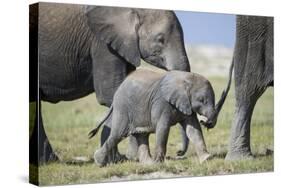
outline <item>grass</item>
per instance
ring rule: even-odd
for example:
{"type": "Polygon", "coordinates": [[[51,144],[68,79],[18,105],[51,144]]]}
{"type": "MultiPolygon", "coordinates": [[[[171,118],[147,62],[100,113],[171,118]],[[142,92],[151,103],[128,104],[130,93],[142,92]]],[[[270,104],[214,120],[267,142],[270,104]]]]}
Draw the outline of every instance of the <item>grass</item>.
{"type": "MultiPolygon", "coordinates": [[[[210,153],[214,155],[213,159],[200,165],[192,144],[191,144],[186,157],[180,160],[175,160],[176,152],[181,147],[181,141],[179,131],[176,126],[171,129],[167,149],[167,155],[169,158],[162,164],[145,166],[135,162],[127,162],[120,164],[116,164],[101,168],[97,167],[93,162],[77,163],[68,163],[76,157],[82,156],[87,158],[91,158],[92,154],[99,146],[99,135],[89,140],[87,134],[103,117],[108,108],[101,106],[97,103],[94,93],[88,96],[71,102],[61,102],[57,104],[52,104],[43,102],[42,106],[43,114],[43,119],[46,131],[53,148],[62,161],[53,163],[39,167],[39,181],[40,185],[50,185],[99,182],[104,181],[114,181],[140,179],[146,179],[166,177],[215,175],[239,173],[248,173],[273,171],[274,165],[273,155],[266,155],[266,149],[273,149],[273,89],[268,89],[258,102],[255,109],[252,120],[251,135],[251,145],[252,151],[256,158],[250,161],[227,162],[223,160],[227,151],[231,125],[234,113],[234,92],[232,88],[220,115],[217,125],[214,129],[208,131],[203,129],[207,146],[210,153]]],[[[214,88],[217,98],[218,98],[226,83],[226,79],[221,77],[208,77],[214,88]]],[[[121,153],[125,153],[127,146],[127,139],[118,145],[121,153]]],[[[150,135],[150,141],[153,153],[154,141],[155,135],[150,135]]]]}

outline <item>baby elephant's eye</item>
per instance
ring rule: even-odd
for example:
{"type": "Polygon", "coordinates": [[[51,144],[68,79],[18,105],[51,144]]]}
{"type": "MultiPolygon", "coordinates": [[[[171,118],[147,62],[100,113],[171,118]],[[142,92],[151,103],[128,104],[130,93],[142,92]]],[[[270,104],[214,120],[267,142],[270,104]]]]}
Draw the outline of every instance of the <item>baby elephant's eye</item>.
{"type": "Polygon", "coordinates": [[[203,97],[199,97],[198,100],[200,103],[204,103],[204,98],[203,97]]]}

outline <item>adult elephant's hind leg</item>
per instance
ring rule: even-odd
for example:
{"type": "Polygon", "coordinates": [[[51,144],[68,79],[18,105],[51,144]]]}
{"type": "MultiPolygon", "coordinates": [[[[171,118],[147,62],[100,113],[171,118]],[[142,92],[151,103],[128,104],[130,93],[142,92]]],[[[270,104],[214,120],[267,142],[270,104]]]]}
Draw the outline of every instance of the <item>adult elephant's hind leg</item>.
{"type": "Polygon", "coordinates": [[[35,119],[34,123],[35,123],[30,139],[29,144],[29,151],[30,163],[35,165],[44,164],[48,162],[58,161],[59,159],[55,153],[54,152],[46,134],[44,129],[42,117],[41,112],[41,103],[39,100],[39,104],[38,106],[36,102],[36,112],[35,119]]]}

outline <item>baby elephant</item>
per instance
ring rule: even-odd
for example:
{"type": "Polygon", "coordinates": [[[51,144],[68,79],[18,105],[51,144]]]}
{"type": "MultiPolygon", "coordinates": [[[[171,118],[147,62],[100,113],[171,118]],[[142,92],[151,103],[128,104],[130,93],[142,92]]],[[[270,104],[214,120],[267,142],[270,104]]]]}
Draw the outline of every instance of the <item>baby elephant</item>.
{"type": "Polygon", "coordinates": [[[215,105],[214,92],[211,85],[207,79],[197,74],[188,72],[174,71],[163,73],[158,73],[142,69],[138,69],[129,75],[118,88],[114,96],[112,105],[109,112],[102,122],[95,129],[90,132],[90,137],[94,136],[103,123],[108,120],[111,121],[111,131],[109,136],[101,148],[95,152],[94,157],[96,164],[103,167],[107,162],[106,158],[110,151],[115,148],[120,141],[127,136],[132,135],[136,137],[138,144],[138,160],[143,163],[160,162],[164,160],[166,152],[166,147],[169,131],[171,126],[179,123],[186,131],[187,136],[195,146],[200,162],[204,161],[211,156],[207,151],[202,132],[196,113],[204,116],[208,119],[203,124],[209,128],[214,127],[216,119],[213,121],[215,111],[215,105]],[[149,143],[148,138],[150,133],[156,133],[156,143],[154,160],[152,160],[149,149],[149,143]]]}

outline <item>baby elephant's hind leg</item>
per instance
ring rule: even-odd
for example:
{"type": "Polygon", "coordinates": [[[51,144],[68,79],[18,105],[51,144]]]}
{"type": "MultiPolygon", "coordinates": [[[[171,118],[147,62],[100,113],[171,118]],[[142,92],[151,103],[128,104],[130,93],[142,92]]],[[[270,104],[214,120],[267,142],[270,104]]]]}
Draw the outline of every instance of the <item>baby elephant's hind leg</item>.
{"type": "Polygon", "coordinates": [[[94,155],[94,159],[96,164],[101,167],[101,166],[105,166],[108,163],[107,158],[108,155],[111,150],[119,143],[121,139],[122,138],[115,134],[114,135],[110,135],[109,137],[101,148],[96,151],[94,155]]]}
{"type": "MultiPolygon", "coordinates": [[[[121,162],[127,160],[126,156],[119,153],[118,148],[117,146],[113,148],[112,149],[107,155],[107,157],[106,159],[107,163],[114,163],[121,162]]],[[[104,123],[104,126],[101,135],[101,147],[102,147],[104,143],[105,143],[109,136],[111,131],[112,123],[112,115],[111,115],[108,120],[104,123]]]]}
{"type": "MultiPolygon", "coordinates": [[[[138,141],[137,139],[143,140],[144,139],[145,141],[146,134],[148,138],[148,132],[153,132],[153,129],[150,127],[136,127],[132,134],[134,134],[129,137],[129,145],[126,156],[129,160],[136,160],[138,157],[138,141]]],[[[141,142],[143,142],[142,140],[141,142]]],[[[144,147],[143,145],[142,147],[144,147]]],[[[147,143],[148,145],[148,142],[147,143]]]]}
{"type": "Polygon", "coordinates": [[[107,158],[111,151],[117,148],[118,143],[122,140],[122,136],[123,137],[127,134],[126,131],[127,124],[128,122],[126,118],[120,114],[114,114],[113,117],[112,121],[112,125],[110,134],[108,138],[102,146],[101,148],[96,151],[94,155],[94,159],[97,165],[100,166],[104,166],[108,163],[107,158]]]}
{"type": "Polygon", "coordinates": [[[130,160],[137,160],[138,154],[137,155],[138,151],[138,144],[136,136],[131,135],[130,137],[129,135],[129,139],[128,148],[126,153],[126,157],[130,160]]]}

